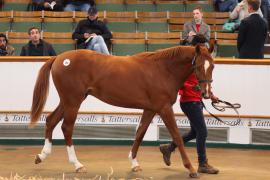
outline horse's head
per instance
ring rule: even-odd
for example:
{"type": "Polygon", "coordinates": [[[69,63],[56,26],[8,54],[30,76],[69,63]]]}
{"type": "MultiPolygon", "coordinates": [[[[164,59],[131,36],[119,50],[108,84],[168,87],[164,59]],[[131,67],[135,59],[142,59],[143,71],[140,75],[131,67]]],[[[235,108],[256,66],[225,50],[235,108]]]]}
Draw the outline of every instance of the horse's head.
{"type": "Polygon", "coordinates": [[[194,68],[194,71],[197,77],[201,91],[203,98],[207,99],[210,98],[211,92],[212,72],[214,68],[213,58],[211,57],[211,53],[205,46],[197,45],[196,44],[195,51],[195,55],[193,59],[192,64],[194,68]]]}

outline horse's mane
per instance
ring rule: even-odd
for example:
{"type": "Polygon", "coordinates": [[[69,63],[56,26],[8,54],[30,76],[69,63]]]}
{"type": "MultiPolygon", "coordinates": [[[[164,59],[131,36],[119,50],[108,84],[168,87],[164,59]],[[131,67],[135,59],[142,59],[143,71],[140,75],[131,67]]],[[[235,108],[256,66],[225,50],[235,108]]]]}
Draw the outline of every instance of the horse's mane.
{"type": "Polygon", "coordinates": [[[189,49],[186,47],[177,46],[175,47],[168,48],[160,50],[159,50],[152,52],[145,52],[137,54],[132,57],[137,58],[148,60],[153,60],[155,61],[165,59],[171,59],[177,57],[177,55],[182,54],[184,53],[183,49],[189,49]]]}

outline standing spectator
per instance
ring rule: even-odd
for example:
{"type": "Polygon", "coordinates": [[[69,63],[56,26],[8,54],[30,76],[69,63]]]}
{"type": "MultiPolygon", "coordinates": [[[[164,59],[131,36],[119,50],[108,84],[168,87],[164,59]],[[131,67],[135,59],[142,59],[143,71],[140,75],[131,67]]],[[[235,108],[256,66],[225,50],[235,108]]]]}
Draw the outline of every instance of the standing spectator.
{"type": "MultiPolygon", "coordinates": [[[[249,16],[248,5],[247,0],[242,0],[234,9],[230,14],[229,17],[231,20],[238,20],[240,22],[245,18],[249,16]]],[[[260,8],[257,10],[259,15],[262,17],[263,17],[263,15],[261,10],[260,8]]]]}
{"type": "Polygon", "coordinates": [[[262,12],[263,16],[266,20],[268,24],[268,31],[270,28],[270,0],[261,0],[261,4],[260,8],[262,12]]]}
{"type": "Polygon", "coordinates": [[[196,34],[201,34],[207,39],[207,43],[210,39],[210,26],[205,23],[202,19],[203,15],[202,8],[198,6],[193,9],[193,15],[194,19],[190,22],[185,23],[184,26],[183,34],[184,44],[191,45],[193,38],[196,34]]]}
{"type": "Polygon", "coordinates": [[[258,59],[264,58],[263,49],[264,51],[264,43],[266,39],[267,33],[267,24],[265,20],[258,14],[258,10],[260,6],[260,0],[247,0],[248,4],[248,9],[249,13],[250,13],[248,17],[242,20],[240,25],[239,30],[237,41],[237,46],[239,53],[239,58],[243,58],[258,59]]]}
{"type": "Polygon", "coordinates": [[[35,27],[31,27],[28,31],[29,37],[30,37],[30,41],[26,45],[22,47],[21,54],[19,55],[24,56],[56,56],[56,54],[51,44],[48,43],[43,40],[40,39],[40,33],[39,29],[35,27]]]}
{"type": "Polygon", "coordinates": [[[215,0],[214,2],[219,12],[229,12],[233,11],[233,10],[237,4],[238,2],[238,0],[215,0]]]}
{"type": "Polygon", "coordinates": [[[62,2],[61,0],[33,0],[32,5],[33,3],[33,5],[32,9],[35,10],[39,11],[43,10],[48,11],[63,11],[63,7],[62,2]]]}
{"type": "Polygon", "coordinates": [[[95,4],[94,0],[65,0],[64,2],[65,4],[64,11],[83,11],[87,12],[88,11],[90,7],[94,7],[95,5],[95,4]]]}
{"type": "Polygon", "coordinates": [[[6,35],[1,33],[0,36],[0,56],[14,56],[15,54],[15,49],[11,46],[8,44],[8,40],[6,36],[6,35]]]}
{"type": "Polygon", "coordinates": [[[78,44],[78,48],[88,49],[97,51],[105,54],[109,54],[109,52],[105,42],[107,39],[107,41],[111,39],[112,38],[112,34],[111,33],[103,22],[98,20],[98,13],[96,8],[95,7],[91,7],[88,12],[88,16],[86,20],[81,20],[78,24],[72,36],[73,39],[77,39],[78,44]]]}

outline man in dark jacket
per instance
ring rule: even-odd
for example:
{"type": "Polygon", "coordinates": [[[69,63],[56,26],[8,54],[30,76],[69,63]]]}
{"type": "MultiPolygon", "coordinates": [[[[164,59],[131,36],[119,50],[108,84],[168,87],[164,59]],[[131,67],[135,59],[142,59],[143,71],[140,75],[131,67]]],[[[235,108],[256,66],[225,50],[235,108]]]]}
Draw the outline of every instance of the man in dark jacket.
{"type": "Polygon", "coordinates": [[[43,40],[40,39],[40,33],[39,29],[35,27],[31,27],[28,31],[29,37],[30,35],[30,39],[29,43],[22,47],[21,54],[19,55],[24,56],[56,56],[56,54],[51,44],[48,43],[43,40]]]}
{"type": "Polygon", "coordinates": [[[81,20],[78,24],[72,36],[73,39],[77,39],[78,47],[79,48],[94,50],[105,54],[109,54],[109,52],[105,42],[106,41],[110,40],[112,38],[112,34],[111,33],[103,22],[98,20],[98,13],[96,8],[95,7],[91,7],[88,12],[88,16],[86,20],[81,20]]]}
{"type": "Polygon", "coordinates": [[[267,31],[267,24],[265,20],[261,17],[260,16],[257,11],[259,9],[260,5],[260,0],[247,0],[248,4],[248,10],[250,14],[248,17],[242,20],[240,25],[237,42],[237,46],[239,53],[239,58],[243,58],[258,59],[264,58],[263,49],[264,51],[264,43],[266,39],[267,31]]]}

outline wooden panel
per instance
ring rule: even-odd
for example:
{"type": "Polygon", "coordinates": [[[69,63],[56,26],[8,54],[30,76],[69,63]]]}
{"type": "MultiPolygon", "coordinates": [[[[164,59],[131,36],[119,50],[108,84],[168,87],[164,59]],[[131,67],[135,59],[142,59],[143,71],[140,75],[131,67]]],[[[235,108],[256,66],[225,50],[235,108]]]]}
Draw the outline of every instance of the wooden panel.
{"type": "Polygon", "coordinates": [[[144,19],[151,18],[162,18],[167,19],[167,12],[138,12],[137,15],[138,18],[146,18],[144,19]]]}
{"type": "Polygon", "coordinates": [[[26,32],[8,32],[8,39],[28,39],[29,37],[28,33],[26,32]]]}
{"type": "Polygon", "coordinates": [[[143,39],[113,39],[112,42],[114,44],[144,44],[145,42],[145,40],[143,39]]]}
{"type": "Polygon", "coordinates": [[[72,39],[72,33],[70,32],[43,32],[42,35],[44,39],[72,39]]]}
{"type": "Polygon", "coordinates": [[[161,33],[163,32],[148,32],[147,35],[147,39],[178,39],[178,42],[181,38],[181,33],[179,32],[161,33]]]}
{"type": "Polygon", "coordinates": [[[105,14],[105,18],[135,18],[135,12],[106,12],[105,14]]]}
{"type": "Polygon", "coordinates": [[[25,17],[29,18],[40,17],[41,19],[42,15],[42,11],[13,11],[13,16],[16,17],[25,17]]]}
{"type": "Polygon", "coordinates": [[[127,33],[117,32],[113,32],[112,35],[113,35],[113,39],[145,39],[145,34],[144,32],[132,33],[127,33]]]}
{"type": "Polygon", "coordinates": [[[71,11],[72,12],[62,12],[48,11],[44,11],[44,17],[55,17],[68,18],[68,17],[70,18],[75,17],[75,13],[71,11]]]}

